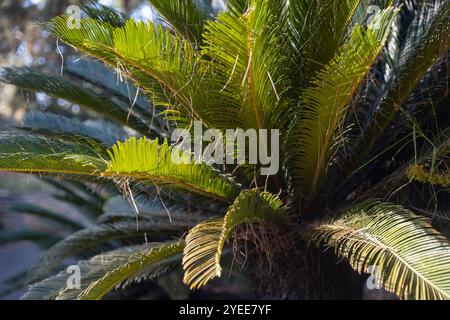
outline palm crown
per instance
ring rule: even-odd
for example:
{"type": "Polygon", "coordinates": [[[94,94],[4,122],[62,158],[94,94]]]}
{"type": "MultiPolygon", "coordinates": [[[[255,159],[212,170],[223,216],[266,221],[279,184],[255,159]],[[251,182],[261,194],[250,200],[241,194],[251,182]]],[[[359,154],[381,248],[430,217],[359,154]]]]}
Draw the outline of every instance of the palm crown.
{"type": "Polygon", "coordinates": [[[149,0],[164,19],[164,24],[137,22],[94,2],[86,2],[84,9],[88,16],[82,19],[78,28],[71,27],[68,16],[59,16],[41,26],[57,38],[114,69],[122,81],[119,86],[109,85],[85,71],[67,70],[73,79],[82,79],[88,86],[30,69],[3,69],[1,80],[29,90],[38,91],[76,103],[108,118],[99,129],[84,122],[54,114],[27,116],[25,124],[28,133],[2,133],[0,137],[0,170],[62,176],[72,183],[110,186],[112,181],[126,194],[138,214],[138,231],[131,216],[95,213],[98,225],[85,229],[75,226],[78,231],[50,247],[32,269],[28,281],[34,283],[24,298],[100,299],[122,282],[145,276],[155,277],[181,262],[184,270],[184,282],[194,290],[204,286],[213,278],[221,275],[221,258],[228,239],[240,237],[239,226],[257,225],[285,234],[289,246],[319,245],[333,248],[337,255],[346,259],[357,272],[367,273],[373,265],[379,268],[378,283],[404,299],[450,298],[450,243],[423,217],[409,210],[407,200],[401,205],[376,200],[405,182],[429,185],[446,190],[450,180],[447,167],[449,141],[445,130],[436,130],[436,138],[431,142],[421,130],[429,111],[445,94],[446,68],[450,30],[448,1],[435,1],[427,6],[408,2],[404,5],[393,0],[377,2],[381,10],[367,22],[366,9],[370,2],[357,0],[343,1],[229,0],[227,11],[221,12],[212,20],[191,0],[149,0]],[[202,121],[205,128],[279,129],[281,169],[275,176],[260,176],[260,165],[216,165],[209,163],[197,163],[192,155],[168,143],[167,137],[174,128],[190,128],[195,120],[202,121]],[[82,285],[77,289],[66,287],[68,274],[64,271],[42,280],[52,270],[57,269],[64,258],[82,251],[89,245],[139,237],[146,236],[146,244],[123,246],[80,262],[82,285]],[[402,164],[384,171],[378,166],[390,151],[379,152],[396,140],[413,142],[415,150],[402,150],[402,164]],[[170,218],[140,209],[135,199],[160,198],[165,211],[178,211],[170,218]],[[370,170],[379,170],[381,177],[361,190],[359,181],[370,170]],[[185,160],[175,164],[169,156],[175,152],[185,160]],[[196,213],[189,217],[181,211],[194,209],[196,213]],[[425,152],[419,154],[418,145],[422,139],[425,152]],[[127,100],[131,90],[132,107],[127,100]]]}

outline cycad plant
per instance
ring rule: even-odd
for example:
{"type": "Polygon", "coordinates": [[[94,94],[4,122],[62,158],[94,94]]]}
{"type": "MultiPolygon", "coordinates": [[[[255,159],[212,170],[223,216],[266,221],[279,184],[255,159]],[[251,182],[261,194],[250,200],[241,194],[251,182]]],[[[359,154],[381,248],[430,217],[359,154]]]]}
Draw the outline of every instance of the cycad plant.
{"type": "Polygon", "coordinates": [[[333,265],[321,265],[315,247],[329,248],[359,273],[371,273],[376,284],[404,299],[450,299],[450,243],[423,214],[429,212],[430,200],[442,212],[448,204],[449,173],[448,169],[449,141],[444,109],[440,108],[447,93],[450,4],[446,1],[378,1],[228,0],[228,9],[211,18],[192,0],[149,0],[163,18],[163,24],[137,22],[92,1],[83,6],[87,15],[74,27],[70,17],[60,16],[41,26],[63,42],[111,67],[117,76],[93,82],[88,69],[77,75],[68,71],[72,79],[83,79],[82,84],[29,69],[4,69],[0,77],[5,82],[67,100],[109,119],[100,130],[76,119],[50,114],[27,119],[27,133],[5,132],[0,137],[0,170],[53,176],[98,185],[115,183],[135,210],[136,216],[103,213],[97,225],[79,231],[50,247],[31,270],[27,280],[33,284],[24,298],[41,299],[101,299],[120,285],[141,278],[154,278],[181,265],[184,271],[184,283],[194,290],[207,286],[211,279],[221,276],[223,256],[247,255],[246,269],[259,270],[261,261],[274,266],[274,275],[249,272],[250,279],[275,293],[272,297],[328,297],[314,275],[302,284],[318,291],[295,287],[297,282],[277,288],[280,279],[304,278],[305,265],[314,274],[333,265]],[[199,162],[195,156],[168,141],[173,129],[191,129],[194,121],[201,121],[205,129],[280,130],[280,169],[276,175],[261,176],[261,164],[199,162]],[[45,279],[67,258],[95,245],[108,243],[116,248],[80,261],[81,286],[70,286],[66,269],[45,279]],[[156,199],[164,210],[142,214],[141,202],[156,199]],[[367,16],[369,6],[379,9],[371,16],[367,16]],[[181,162],[173,161],[174,153],[181,162]],[[132,244],[121,240],[134,239],[132,244]]]}

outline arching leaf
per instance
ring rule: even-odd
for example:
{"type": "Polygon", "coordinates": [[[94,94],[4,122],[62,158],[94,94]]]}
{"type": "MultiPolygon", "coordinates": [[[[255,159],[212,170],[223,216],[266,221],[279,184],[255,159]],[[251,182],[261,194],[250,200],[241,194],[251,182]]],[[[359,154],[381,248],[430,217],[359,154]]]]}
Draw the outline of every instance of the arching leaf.
{"type": "Polygon", "coordinates": [[[80,287],[68,288],[68,279],[72,273],[64,270],[53,276],[31,286],[22,299],[27,300],[58,299],[65,300],[79,299],[80,300],[98,300],[102,298],[109,292],[126,280],[141,273],[145,273],[155,277],[161,272],[161,267],[176,260],[181,258],[180,254],[185,246],[183,241],[176,243],[154,243],[138,246],[121,248],[113,251],[98,255],[87,261],[81,261],[77,264],[80,269],[80,287]]]}
{"type": "Polygon", "coordinates": [[[220,277],[222,269],[220,265],[221,256],[223,248],[232,230],[240,224],[248,222],[278,223],[282,222],[286,219],[285,210],[281,201],[278,197],[267,192],[261,192],[256,189],[247,191],[243,191],[231,206],[223,219],[215,219],[200,223],[190,231],[186,238],[186,246],[184,250],[183,267],[185,271],[184,282],[193,289],[197,289],[203,286],[210,280],[216,277],[220,277]]]}
{"type": "Polygon", "coordinates": [[[94,175],[99,175],[99,171],[105,169],[107,163],[99,157],[97,150],[91,146],[75,142],[71,143],[55,138],[48,138],[40,136],[21,134],[4,133],[0,135],[0,171],[10,171],[36,173],[57,174],[94,175]]]}
{"type": "Polygon", "coordinates": [[[319,71],[332,60],[337,50],[344,44],[352,19],[361,0],[340,1],[330,0],[322,1],[289,1],[287,8],[288,12],[291,38],[293,39],[293,44],[295,51],[292,61],[293,65],[292,70],[293,78],[297,88],[306,86],[315,75],[319,71]]]}
{"type": "Polygon", "coordinates": [[[348,260],[351,266],[359,273],[369,273],[369,270],[375,270],[376,284],[381,285],[387,290],[396,294],[403,299],[450,299],[450,242],[433,228],[427,219],[416,215],[403,207],[381,202],[371,201],[356,206],[334,219],[313,225],[308,237],[311,242],[323,244],[334,249],[337,255],[348,260]]]}
{"type": "Polygon", "coordinates": [[[198,163],[194,156],[180,149],[169,147],[167,140],[159,147],[158,140],[149,140],[144,137],[138,140],[134,137],[123,143],[119,142],[109,152],[111,160],[104,175],[112,177],[122,177],[150,181],[156,184],[163,185],[167,184],[196,192],[226,201],[232,201],[237,193],[237,184],[229,177],[222,175],[212,167],[202,162],[198,163]]]}
{"type": "Polygon", "coordinates": [[[367,30],[358,26],[353,29],[351,36],[329,64],[324,67],[317,75],[311,87],[305,90],[301,99],[302,108],[293,122],[288,134],[285,147],[287,151],[286,160],[291,170],[288,174],[292,177],[295,186],[300,187],[298,191],[306,198],[310,198],[314,196],[326,171],[330,158],[335,150],[344,131],[342,126],[350,101],[378,55],[386,39],[396,12],[392,7],[381,12],[374,20],[367,30]]]}
{"type": "Polygon", "coordinates": [[[203,54],[214,61],[211,66],[214,77],[208,80],[217,92],[217,100],[222,94],[222,99],[227,102],[230,116],[241,119],[243,128],[281,128],[278,126],[283,122],[284,114],[287,110],[287,100],[282,98],[289,85],[286,77],[287,65],[284,53],[288,47],[286,26],[287,20],[283,13],[283,1],[268,1],[255,0],[249,1],[248,8],[242,16],[231,12],[221,12],[215,22],[209,22],[205,28],[203,54]]]}

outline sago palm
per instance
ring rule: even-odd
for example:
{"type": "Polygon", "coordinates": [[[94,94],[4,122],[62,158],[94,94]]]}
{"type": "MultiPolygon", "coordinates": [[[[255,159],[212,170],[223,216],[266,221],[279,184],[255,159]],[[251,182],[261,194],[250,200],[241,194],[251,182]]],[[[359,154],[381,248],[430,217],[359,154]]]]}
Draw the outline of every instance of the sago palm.
{"type": "Polygon", "coordinates": [[[422,214],[428,212],[428,203],[414,198],[430,197],[441,211],[448,203],[450,142],[442,102],[447,93],[450,4],[446,1],[377,1],[229,0],[227,10],[211,18],[192,0],[149,0],[163,19],[162,23],[138,22],[91,1],[83,7],[87,15],[74,27],[72,17],[60,16],[41,26],[63,42],[109,66],[116,74],[100,80],[90,68],[78,73],[72,68],[64,70],[73,81],[23,68],[2,70],[2,81],[66,100],[102,115],[101,126],[54,114],[27,115],[24,132],[3,132],[0,137],[0,169],[69,179],[89,185],[118,185],[137,216],[104,212],[94,226],[78,231],[50,247],[30,271],[27,282],[33,283],[24,299],[100,299],[122,284],[145,278],[155,278],[182,265],[185,284],[195,290],[207,285],[211,279],[221,276],[223,255],[234,256],[237,250],[248,255],[249,278],[272,291],[272,297],[327,297],[315,275],[303,283],[317,289],[317,293],[278,280],[304,278],[303,271],[318,273],[332,265],[321,265],[315,246],[330,249],[360,274],[375,271],[375,283],[403,299],[450,299],[450,242],[422,214]],[[191,154],[167,141],[174,128],[191,128],[194,121],[201,121],[205,129],[280,129],[280,170],[276,175],[261,176],[262,165],[201,163],[191,154]],[[116,248],[80,261],[81,287],[69,288],[65,269],[47,278],[66,258],[107,242],[116,248]],[[275,273],[269,276],[256,271],[261,261],[274,266],[275,273]],[[154,199],[160,210],[143,210],[142,203],[154,199]],[[380,10],[367,19],[368,5],[376,5],[380,10]],[[173,154],[184,161],[174,163],[173,154]]]}

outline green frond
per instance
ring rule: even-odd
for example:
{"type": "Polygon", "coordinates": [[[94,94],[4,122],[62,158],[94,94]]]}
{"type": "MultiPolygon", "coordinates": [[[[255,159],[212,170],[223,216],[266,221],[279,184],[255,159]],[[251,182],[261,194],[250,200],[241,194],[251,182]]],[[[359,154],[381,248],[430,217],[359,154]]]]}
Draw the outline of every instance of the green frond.
{"type": "Polygon", "coordinates": [[[82,87],[60,77],[52,76],[45,74],[29,68],[21,68],[11,69],[7,68],[0,71],[0,80],[9,84],[12,84],[21,88],[47,94],[56,98],[60,98],[87,108],[100,114],[106,116],[143,134],[149,134],[149,127],[138,117],[133,112],[131,107],[116,99],[100,95],[90,89],[82,87]]]}
{"type": "Polygon", "coordinates": [[[249,7],[242,16],[231,12],[221,12],[215,21],[208,22],[205,28],[203,54],[212,60],[211,69],[215,78],[209,84],[216,87],[217,93],[225,97],[219,100],[225,100],[228,105],[229,114],[237,114],[236,118],[242,119],[240,127],[246,128],[280,128],[280,124],[286,116],[283,112],[287,111],[287,100],[282,98],[290,85],[285,75],[287,63],[283,52],[288,46],[286,31],[286,19],[283,13],[283,1],[272,1],[254,0],[249,2],[249,7]]]}
{"type": "Polygon", "coordinates": [[[162,0],[147,0],[160,14],[164,19],[170,25],[172,29],[186,39],[190,41],[193,45],[198,46],[202,43],[202,37],[203,29],[206,18],[205,13],[201,9],[197,7],[194,0],[174,0],[170,1],[162,0]]]}
{"type": "Polygon", "coordinates": [[[114,27],[108,23],[89,18],[85,18],[80,21],[80,28],[72,28],[68,22],[69,16],[58,16],[54,18],[49,22],[41,24],[42,28],[50,33],[55,37],[85,52],[93,55],[97,57],[102,52],[96,52],[95,48],[90,48],[88,44],[94,44],[108,46],[112,46],[113,42],[112,34],[114,27]]]}
{"type": "Polygon", "coordinates": [[[294,179],[294,185],[299,186],[303,196],[310,198],[315,194],[325,173],[331,157],[344,130],[342,126],[349,105],[353,96],[368,72],[379,53],[386,39],[396,12],[392,7],[381,12],[374,20],[367,30],[357,26],[353,30],[349,39],[330,62],[318,73],[310,87],[305,90],[301,99],[301,109],[289,131],[285,149],[288,150],[287,161],[290,165],[292,170],[289,174],[294,179]],[[378,29],[374,27],[379,23],[378,29]]]}
{"type": "Polygon", "coordinates": [[[415,21],[410,28],[408,40],[403,46],[395,72],[393,83],[390,87],[372,119],[371,123],[366,129],[357,145],[356,149],[358,153],[371,149],[378,140],[417,85],[419,81],[426,73],[429,69],[444,53],[448,51],[450,42],[450,22],[448,18],[450,13],[450,4],[446,1],[437,1],[433,4],[424,4],[415,21]]]}
{"type": "Polygon", "coordinates": [[[193,47],[180,37],[171,34],[168,30],[164,30],[161,26],[157,26],[151,23],[137,22],[129,20],[123,28],[116,28],[113,33],[113,47],[117,52],[120,59],[131,62],[139,68],[168,88],[178,90],[182,86],[178,83],[190,76],[193,71],[192,66],[195,53],[193,47]],[[171,88],[176,86],[178,88],[171,88]]]}
{"type": "Polygon", "coordinates": [[[22,299],[27,300],[58,299],[63,300],[75,299],[82,300],[98,300],[104,297],[106,294],[125,281],[140,273],[144,272],[155,277],[160,273],[161,266],[165,264],[172,263],[175,259],[179,259],[184,246],[183,241],[176,243],[154,243],[138,246],[121,248],[113,251],[98,255],[87,261],[79,261],[81,279],[80,284],[80,288],[68,288],[68,279],[71,273],[64,270],[53,276],[31,286],[22,299]]]}
{"type": "Polygon", "coordinates": [[[312,226],[312,230],[308,236],[311,242],[323,244],[334,249],[337,255],[347,259],[352,267],[359,273],[369,273],[369,267],[375,267],[376,273],[376,284],[381,285],[389,291],[394,293],[403,299],[450,299],[450,242],[430,225],[427,219],[416,215],[401,206],[375,201],[370,201],[352,208],[336,218],[329,221],[320,222],[312,226]]]}
{"type": "Polygon", "coordinates": [[[222,175],[212,167],[204,163],[198,162],[193,155],[186,152],[181,149],[169,146],[167,140],[160,146],[157,140],[149,140],[143,137],[138,140],[134,136],[124,143],[118,142],[109,152],[111,160],[110,159],[107,170],[104,172],[104,176],[109,177],[127,178],[150,181],[158,185],[168,185],[182,188],[229,202],[233,200],[237,193],[238,185],[233,181],[231,177],[222,175]]]}
{"type": "Polygon", "coordinates": [[[54,36],[84,52],[108,64],[121,74],[129,78],[150,97],[153,105],[158,108],[166,111],[165,116],[170,120],[177,120],[179,126],[188,125],[190,120],[202,120],[205,126],[219,128],[235,127],[239,109],[235,107],[232,113],[226,100],[232,101],[232,94],[224,95],[218,93],[217,86],[211,88],[211,84],[216,82],[214,75],[210,71],[209,60],[199,63],[199,55],[190,43],[179,36],[151,23],[137,22],[129,19],[123,28],[114,28],[110,25],[87,18],[80,21],[81,28],[76,30],[68,29],[66,16],[60,16],[43,26],[54,36]]]}
{"type": "Polygon", "coordinates": [[[215,219],[200,223],[197,226],[190,230],[186,238],[186,246],[184,250],[183,263],[185,274],[183,281],[193,289],[197,289],[203,286],[210,280],[221,275],[221,269],[220,262],[223,248],[232,230],[237,226],[243,223],[263,222],[270,223],[279,223],[283,221],[287,218],[282,201],[275,195],[253,189],[254,190],[243,191],[229,208],[227,213],[223,219],[215,219]]]}
{"type": "MultiPolygon", "coordinates": [[[[119,56],[114,46],[114,30],[125,30],[126,26],[119,28],[115,28],[110,24],[89,18],[80,19],[80,28],[70,28],[68,22],[69,17],[63,15],[53,18],[50,22],[42,24],[43,28],[55,37],[85,53],[107,64],[116,70],[120,77],[125,76],[132,80],[136,86],[151,95],[152,103],[157,106],[166,107],[173,104],[171,101],[170,94],[166,93],[166,88],[140,67],[137,67],[125,57],[119,56]]],[[[142,45],[139,51],[144,47],[157,45],[153,39],[147,42],[143,42],[152,34],[148,31],[147,38],[134,40],[142,45]]],[[[128,20],[129,25],[133,24],[133,20],[128,20]]],[[[145,113],[141,112],[140,115],[145,117],[145,113]]],[[[158,60],[153,57],[152,61],[158,60]]],[[[144,29],[143,34],[147,33],[144,29]]],[[[164,42],[162,40],[157,43],[164,42]]],[[[163,57],[162,53],[159,57],[163,57]]]]}
{"type": "Polygon", "coordinates": [[[121,27],[126,24],[127,18],[124,14],[109,7],[101,4],[96,0],[85,0],[82,5],[82,9],[89,17],[98,21],[107,23],[114,27],[121,27]]]}
{"type": "Polygon", "coordinates": [[[291,36],[295,50],[295,56],[292,57],[294,73],[293,78],[297,83],[296,87],[308,85],[310,81],[316,74],[320,70],[332,60],[337,50],[343,45],[351,24],[352,18],[355,13],[357,8],[361,1],[357,0],[344,1],[327,0],[323,1],[289,1],[288,9],[290,29],[291,36]]]}
{"type": "Polygon", "coordinates": [[[192,113],[192,118],[202,119],[197,113],[200,109],[196,102],[200,98],[193,95],[191,79],[195,83],[197,79],[195,68],[196,53],[193,47],[185,40],[176,35],[171,34],[169,30],[165,30],[160,26],[150,23],[136,22],[130,19],[124,28],[118,28],[114,30],[113,37],[114,46],[110,50],[117,58],[131,75],[131,77],[144,78],[149,84],[143,83],[139,85],[151,96],[154,102],[162,107],[175,109],[188,114],[192,113]],[[137,72],[132,69],[137,69],[137,72]]]}
{"type": "MultiPolygon", "coordinates": [[[[100,171],[106,169],[106,163],[99,155],[99,150],[89,145],[80,143],[64,141],[56,138],[48,138],[34,135],[7,133],[2,133],[0,136],[0,171],[8,171],[51,174],[93,175],[98,176],[100,171]]],[[[92,146],[97,146],[93,142],[92,146]]]]}
{"type": "Polygon", "coordinates": [[[82,281],[89,284],[85,289],[78,292],[70,289],[66,289],[61,292],[56,299],[61,300],[71,299],[86,300],[98,300],[102,298],[115,287],[131,277],[137,274],[146,268],[153,268],[153,270],[148,270],[147,273],[151,272],[156,277],[158,274],[158,269],[156,265],[171,263],[175,260],[181,259],[181,254],[184,247],[184,241],[171,244],[156,244],[148,246],[143,250],[134,253],[121,259],[116,256],[109,259],[110,264],[105,266],[104,257],[102,260],[102,268],[91,270],[82,281]]]}
{"type": "MultiPolygon", "coordinates": [[[[107,64],[111,67],[117,70],[120,75],[124,75],[131,79],[137,86],[152,96],[152,102],[156,104],[161,103],[163,106],[168,104],[165,100],[170,100],[161,84],[155,80],[145,71],[132,65],[125,57],[119,57],[114,47],[114,30],[124,30],[125,26],[122,28],[115,28],[107,23],[88,18],[80,19],[80,28],[68,28],[68,16],[59,16],[42,25],[44,29],[51,33],[53,36],[87,54],[107,64]]],[[[148,31],[147,38],[135,40],[142,46],[139,51],[148,44],[152,47],[156,46],[152,37],[151,41],[143,42],[153,35],[148,31]]],[[[132,20],[127,22],[130,26],[133,22],[132,20]]],[[[152,61],[158,60],[153,57],[152,61]]],[[[143,34],[147,33],[144,29],[143,34]]]]}
{"type": "Polygon", "coordinates": [[[131,79],[145,79],[145,82],[138,83],[146,93],[151,96],[151,101],[157,106],[164,110],[164,115],[170,120],[177,121],[178,128],[189,124],[193,120],[201,120],[208,127],[223,129],[236,126],[236,119],[238,119],[238,107],[230,108],[231,95],[220,94],[210,60],[200,60],[200,55],[190,43],[177,35],[171,34],[169,30],[165,30],[161,27],[150,23],[136,22],[130,20],[124,28],[119,28],[114,31],[114,49],[110,49],[127,71],[131,79]]]}
{"type": "Polygon", "coordinates": [[[170,223],[168,219],[165,221],[142,221],[138,223],[136,221],[128,222],[122,222],[96,225],[79,231],[72,234],[45,251],[29,271],[29,282],[33,282],[41,279],[47,276],[50,272],[54,270],[67,258],[75,255],[85,250],[98,248],[101,245],[113,240],[136,239],[141,237],[143,242],[145,236],[150,240],[154,237],[161,236],[177,236],[187,229],[186,224],[177,222],[170,223]]]}

